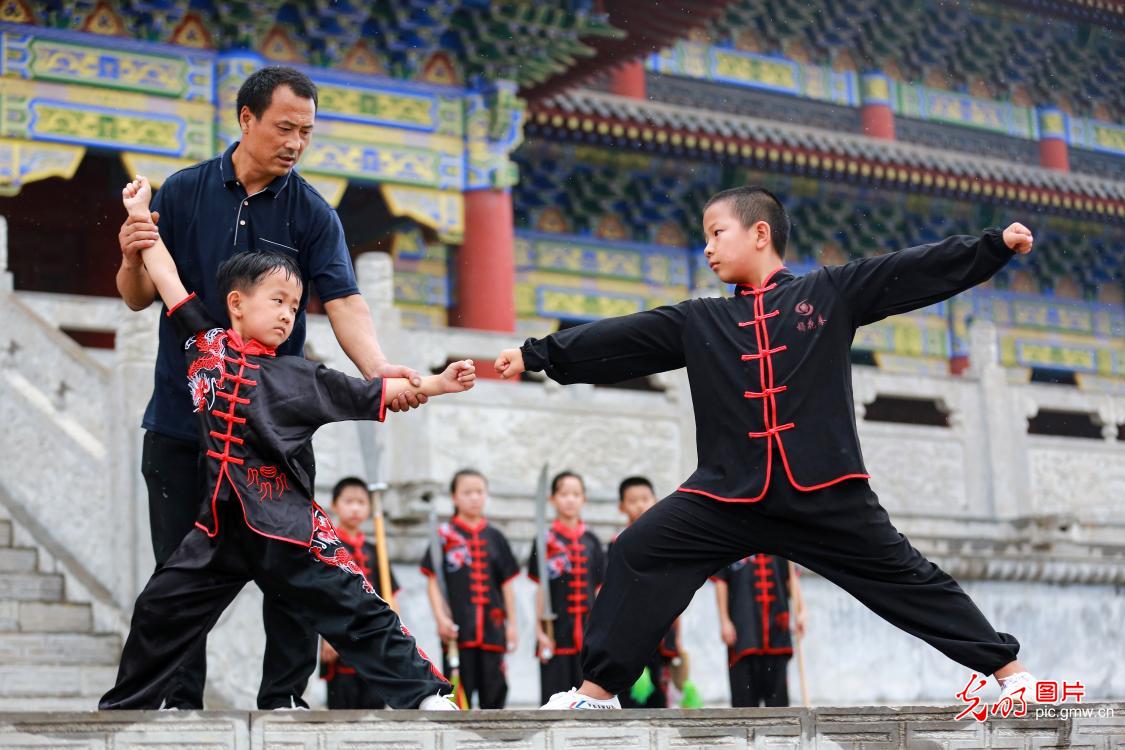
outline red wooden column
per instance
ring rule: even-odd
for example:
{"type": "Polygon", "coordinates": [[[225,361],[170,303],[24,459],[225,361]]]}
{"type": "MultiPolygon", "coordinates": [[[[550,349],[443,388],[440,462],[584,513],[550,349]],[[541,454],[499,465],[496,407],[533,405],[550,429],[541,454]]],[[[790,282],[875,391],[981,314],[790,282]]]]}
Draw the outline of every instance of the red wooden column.
{"type": "Polygon", "coordinates": [[[867,136],[895,141],[895,127],[894,116],[891,104],[891,83],[887,76],[878,72],[868,72],[861,75],[861,122],[863,133],[867,136]]]}
{"type": "Polygon", "coordinates": [[[514,221],[511,194],[508,190],[480,189],[465,191],[464,196],[465,228],[464,239],[457,256],[457,307],[450,319],[453,326],[507,332],[515,331],[514,287],[515,283],[514,241],[514,221]]]}
{"type": "Polygon", "coordinates": [[[646,99],[646,89],[644,59],[627,63],[615,69],[610,78],[609,89],[613,94],[638,99],[646,99]]]}
{"type": "Polygon", "coordinates": [[[1062,111],[1055,108],[1039,108],[1038,113],[1040,162],[1041,167],[1067,172],[1069,168],[1067,121],[1066,116],[1062,111]]]}

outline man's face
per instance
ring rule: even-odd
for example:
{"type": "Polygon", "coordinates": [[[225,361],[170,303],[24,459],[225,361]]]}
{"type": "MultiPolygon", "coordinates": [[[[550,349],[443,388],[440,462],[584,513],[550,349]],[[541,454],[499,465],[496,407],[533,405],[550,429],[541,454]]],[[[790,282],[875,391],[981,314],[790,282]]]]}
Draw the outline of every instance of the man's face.
{"type": "Polygon", "coordinates": [[[333,507],[339,519],[340,525],[346,528],[353,529],[358,528],[370,515],[371,508],[370,503],[370,498],[366,490],[357,486],[351,485],[345,487],[333,502],[333,507]]]}
{"type": "Polygon", "coordinates": [[[309,143],[315,120],[316,109],[313,99],[298,97],[288,85],[281,85],[274,90],[270,104],[262,114],[261,118],[255,118],[248,107],[244,107],[239,118],[243,136],[240,148],[244,149],[258,169],[273,176],[283,176],[293,169],[309,143]]]}
{"type": "Polygon", "coordinates": [[[627,488],[621,498],[619,506],[621,510],[628,518],[630,525],[657,502],[652,489],[644,485],[636,485],[627,488]]]}
{"type": "Polygon", "coordinates": [[[232,322],[236,322],[239,333],[245,338],[252,338],[265,345],[276,348],[289,338],[298,312],[302,291],[301,279],[294,274],[286,275],[284,270],[278,268],[267,274],[250,292],[232,291],[228,297],[228,305],[232,322]]]}
{"type": "Polygon", "coordinates": [[[743,227],[739,219],[730,209],[730,201],[721,201],[708,207],[703,216],[703,226],[707,244],[704,252],[711,270],[724,283],[745,283],[749,278],[760,253],[755,251],[760,247],[764,248],[762,229],[768,242],[768,225],[764,222],[757,222],[749,228],[743,227]]]}

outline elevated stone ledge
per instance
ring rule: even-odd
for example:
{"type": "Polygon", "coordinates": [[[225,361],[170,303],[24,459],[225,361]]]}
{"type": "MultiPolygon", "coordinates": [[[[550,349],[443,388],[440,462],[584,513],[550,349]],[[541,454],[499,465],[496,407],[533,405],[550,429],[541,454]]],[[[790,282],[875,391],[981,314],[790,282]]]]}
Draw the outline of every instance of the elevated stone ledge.
{"type": "Polygon", "coordinates": [[[736,750],[741,748],[862,750],[982,748],[1023,749],[1069,747],[1103,750],[1125,747],[1125,703],[1089,703],[1054,708],[1085,709],[1085,717],[992,719],[982,722],[953,720],[957,707],[831,707],[811,709],[729,709],[603,712],[478,711],[452,715],[402,711],[226,712],[0,713],[0,748],[76,748],[124,750],[159,747],[200,747],[235,750],[282,748],[289,750],[330,750],[361,747],[382,750],[594,750],[624,748],[631,750],[736,750]]]}

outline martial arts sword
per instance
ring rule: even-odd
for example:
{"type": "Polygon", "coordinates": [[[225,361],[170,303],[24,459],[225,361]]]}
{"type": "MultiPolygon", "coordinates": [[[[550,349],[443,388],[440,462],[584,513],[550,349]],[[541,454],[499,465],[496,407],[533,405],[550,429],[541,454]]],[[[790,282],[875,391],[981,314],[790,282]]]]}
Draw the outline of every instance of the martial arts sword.
{"type": "MultiPolygon", "coordinates": [[[[553,626],[556,616],[552,608],[548,567],[546,508],[548,502],[548,466],[545,462],[539,475],[536,498],[535,514],[537,557],[537,573],[540,590],[540,605],[539,618],[549,640],[554,641],[553,626]]],[[[540,656],[545,662],[554,656],[550,649],[540,652],[540,656]]]]}
{"type": "Polygon", "coordinates": [[[376,556],[379,569],[379,592],[393,611],[398,612],[391,580],[384,515],[381,501],[383,492],[387,487],[386,483],[379,481],[381,450],[378,446],[375,435],[375,426],[369,422],[358,420],[359,442],[368,482],[367,487],[371,501],[376,549],[376,556]]]}
{"type": "MultiPolygon", "coordinates": [[[[440,524],[435,503],[432,503],[429,512],[431,563],[435,581],[439,590],[441,602],[449,619],[453,622],[450,598],[445,575],[445,559],[444,544],[440,531],[440,524]]],[[[447,644],[446,651],[450,673],[449,677],[454,693],[454,701],[462,708],[467,708],[459,677],[459,649],[456,637],[447,644]]]]}

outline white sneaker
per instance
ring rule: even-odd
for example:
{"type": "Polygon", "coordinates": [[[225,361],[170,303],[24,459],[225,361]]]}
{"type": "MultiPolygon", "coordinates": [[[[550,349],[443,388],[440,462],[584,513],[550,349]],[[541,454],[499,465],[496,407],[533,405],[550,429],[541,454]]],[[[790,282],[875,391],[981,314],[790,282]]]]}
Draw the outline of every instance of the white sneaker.
{"type": "Polygon", "coordinates": [[[1013,700],[1018,700],[1022,697],[1023,701],[1027,703],[1035,703],[1037,679],[1027,671],[1017,673],[1005,679],[1002,684],[1002,690],[998,700],[1009,698],[1013,700]],[[1018,691],[1023,690],[1022,694],[1018,691]]]}
{"type": "Polygon", "coordinates": [[[596,699],[579,693],[575,687],[570,690],[554,694],[547,703],[541,706],[541,710],[621,710],[621,704],[616,696],[607,700],[596,699]]]}
{"type": "Polygon", "coordinates": [[[418,706],[418,710],[429,711],[459,711],[460,709],[450,696],[437,694],[425,698],[418,706]]]}

